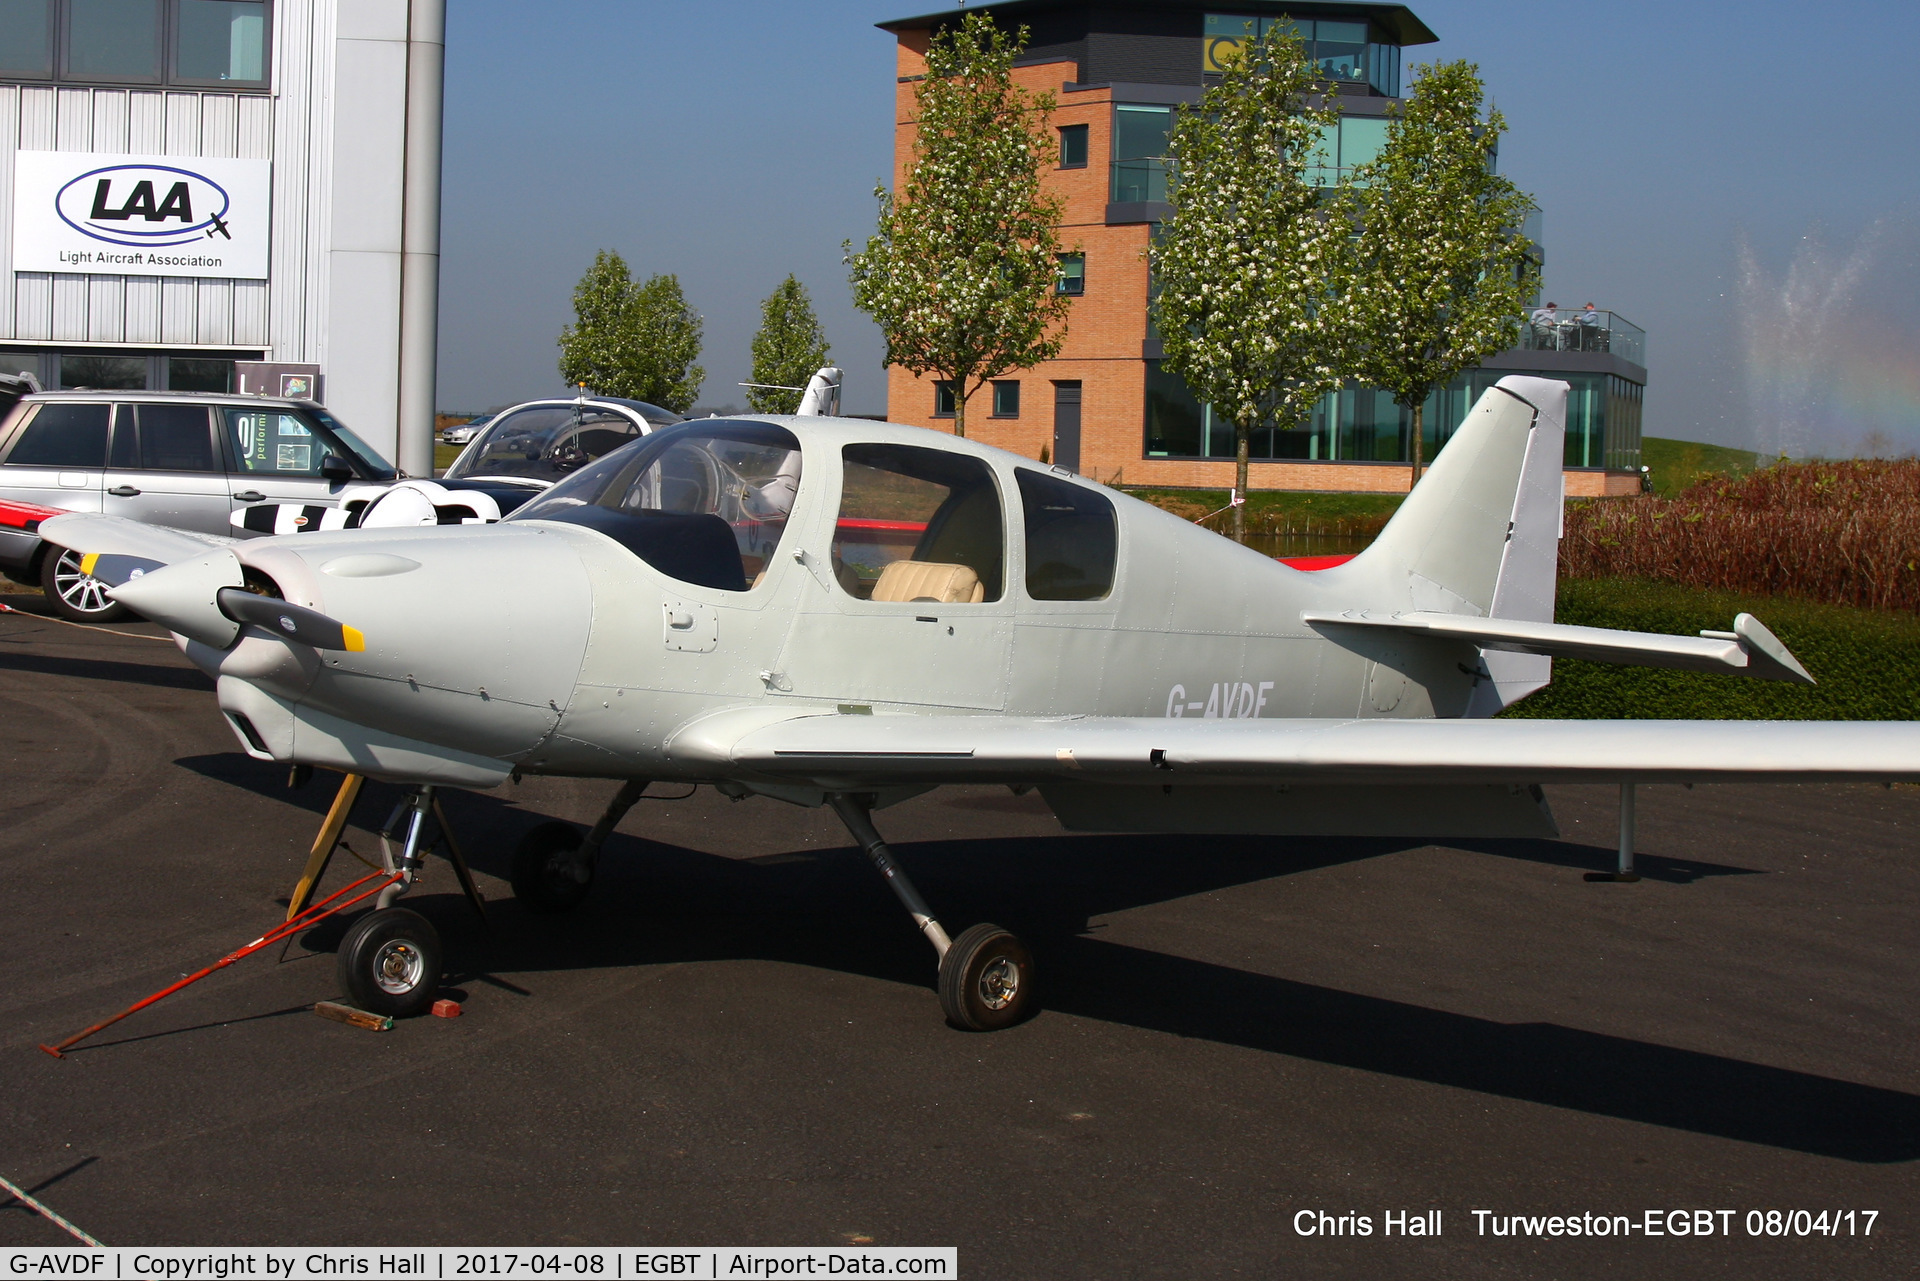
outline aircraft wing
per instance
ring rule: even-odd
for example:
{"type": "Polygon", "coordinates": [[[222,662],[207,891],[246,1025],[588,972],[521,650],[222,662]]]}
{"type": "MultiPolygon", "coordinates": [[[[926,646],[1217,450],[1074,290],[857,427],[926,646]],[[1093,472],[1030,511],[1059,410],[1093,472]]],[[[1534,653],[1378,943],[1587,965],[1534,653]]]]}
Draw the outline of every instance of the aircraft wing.
{"type": "Polygon", "coordinates": [[[1733,674],[1812,684],[1814,679],[1777,638],[1752,614],[1738,614],[1731,632],[1702,632],[1697,638],[1512,619],[1422,611],[1395,613],[1308,610],[1300,615],[1305,623],[1336,636],[1344,628],[1393,631],[1407,636],[1466,641],[1486,649],[1625,664],[1733,674]]]}
{"type": "Polygon", "coordinates": [[[210,548],[235,544],[239,539],[143,523],[122,517],[93,513],[67,513],[41,521],[38,533],[48,541],[77,552],[142,558],[162,565],[207,554],[210,548]]]}
{"type": "Polygon", "coordinates": [[[1920,722],[1858,722],[1246,719],[860,715],[803,715],[770,721],[767,709],[705,717],[676,732],[667,749],[676,762],[710,766],[719,774],[837,790],[953,783],[1267,784],[1529,785],[1550,782],[1920,781],[1920,722]]]}

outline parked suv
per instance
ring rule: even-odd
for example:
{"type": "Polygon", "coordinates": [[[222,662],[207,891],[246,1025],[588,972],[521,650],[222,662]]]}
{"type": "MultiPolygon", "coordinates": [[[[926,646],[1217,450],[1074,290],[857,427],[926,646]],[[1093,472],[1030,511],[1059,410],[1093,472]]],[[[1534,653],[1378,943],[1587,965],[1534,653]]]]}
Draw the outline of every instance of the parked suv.
{"type": "MultiPolygon", "coordinates": [[[[379,490],[399,477],[395,468],[316,403],[249,396],[142,391],[73,391],[27,394],[0,421],[0,499],[71,511],[96,512],[225,537],[237,534],[228,519],[234,509],[266,502],[338,507],[365,490],[379,490]]],[[[0,525],[0,571],[17,582],[42,585],[55,612],[79,621],[104,621],[127,614],[80,567],[76,554],[46,544],[28,528],[0,525]]]]}

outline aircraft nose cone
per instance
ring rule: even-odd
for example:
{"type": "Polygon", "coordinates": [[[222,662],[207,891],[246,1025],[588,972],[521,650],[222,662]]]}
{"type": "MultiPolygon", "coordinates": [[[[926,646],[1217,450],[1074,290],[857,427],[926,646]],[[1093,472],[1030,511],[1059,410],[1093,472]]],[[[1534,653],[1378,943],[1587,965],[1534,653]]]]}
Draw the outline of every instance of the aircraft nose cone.
{"type": "Polygon", "coordinates": [[[232,551],[221,547],[199,557],[147,571],[108,592],[116,600],[171,631],[217,649],[225,649],[236,640],[241,626],[220,609],[219,592],[240,587],[245,580],[240,562],[232,551]]]}

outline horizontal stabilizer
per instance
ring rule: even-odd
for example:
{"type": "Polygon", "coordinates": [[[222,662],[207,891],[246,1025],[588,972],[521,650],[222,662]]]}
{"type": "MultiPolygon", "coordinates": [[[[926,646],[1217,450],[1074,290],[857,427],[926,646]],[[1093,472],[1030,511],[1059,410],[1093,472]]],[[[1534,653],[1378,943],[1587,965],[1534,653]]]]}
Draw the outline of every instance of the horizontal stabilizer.
{"type": "Polygon", "coordinates": [[[1702,632],[1698,638],[1503,618],[1493,618],[1429,611],[1391,613],[1360,611],[1304,611],[1302,620],[1335,639],[1342,628],[1388,629],[1406,635],[1467,642],[1488,650],[1576,658],[1609,663],[1753,676],[1758,678],[1813,684],[1813,678],[1776,637],[1753,615],[1742,613],[1736,618],[1732,632],[1702,632]]]}

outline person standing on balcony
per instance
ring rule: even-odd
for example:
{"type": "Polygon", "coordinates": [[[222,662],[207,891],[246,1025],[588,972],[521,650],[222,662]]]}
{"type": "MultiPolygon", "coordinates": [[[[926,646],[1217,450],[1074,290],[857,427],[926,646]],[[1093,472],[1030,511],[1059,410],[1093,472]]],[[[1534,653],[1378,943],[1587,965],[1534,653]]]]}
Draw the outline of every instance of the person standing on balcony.
{"type": "Polygon", "coordinates": [[[1544,307],[1535,310],[1530,317],[1535,339],[1534,348],[1542,350],[1550,350],[1556,346],[1558,320],[1557,303],[1549,300],[1544,307]]]}

